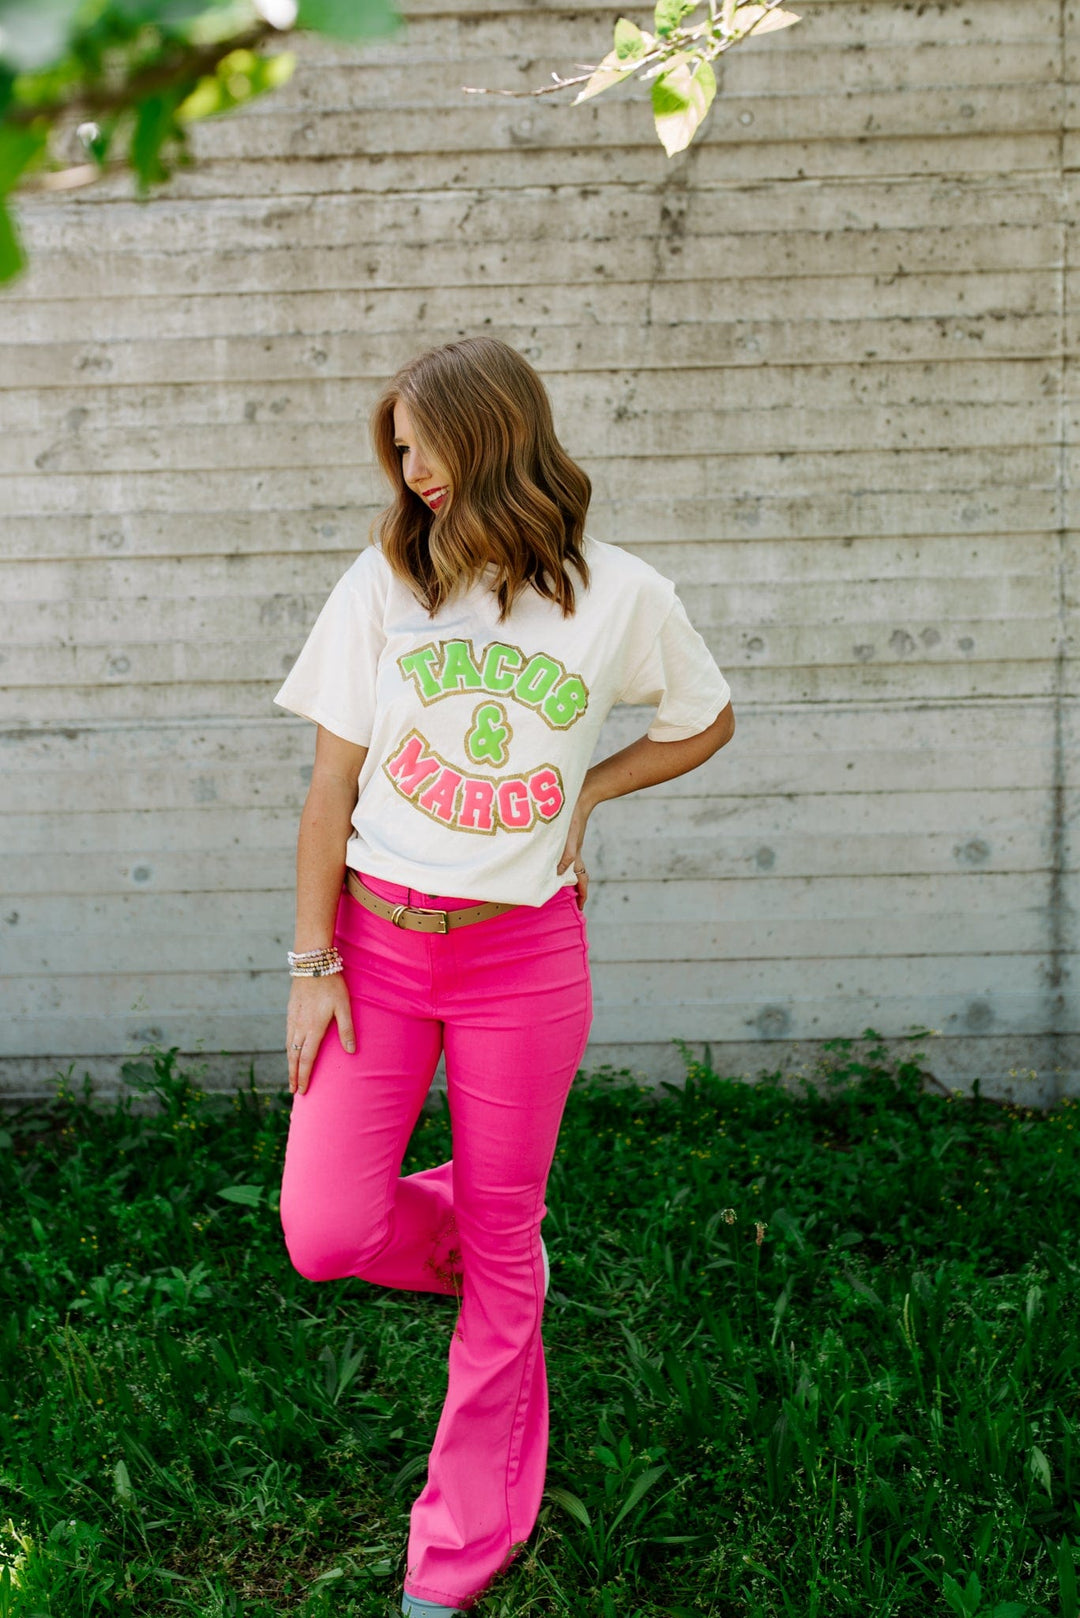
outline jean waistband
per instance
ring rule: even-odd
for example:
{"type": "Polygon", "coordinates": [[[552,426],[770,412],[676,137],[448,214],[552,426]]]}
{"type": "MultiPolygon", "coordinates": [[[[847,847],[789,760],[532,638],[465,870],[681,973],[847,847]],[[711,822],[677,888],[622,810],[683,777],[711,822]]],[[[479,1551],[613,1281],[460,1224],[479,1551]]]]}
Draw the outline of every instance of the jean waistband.
{"type": "Polygon", "coordinates": [[[473,906],[483,901],[473,898],[435,894],[355,870],[351,873],[365,887],[379,896],[395,904],[405,903],[419,906],[450,910],[473,906]]]}

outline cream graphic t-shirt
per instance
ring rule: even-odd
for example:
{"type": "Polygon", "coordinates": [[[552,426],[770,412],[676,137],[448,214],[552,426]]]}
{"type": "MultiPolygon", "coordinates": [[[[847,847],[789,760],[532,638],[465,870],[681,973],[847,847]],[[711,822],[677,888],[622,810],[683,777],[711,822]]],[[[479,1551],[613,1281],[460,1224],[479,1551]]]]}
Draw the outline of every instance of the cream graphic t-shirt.
{"type": "Polygon", "coordinates": [[[586,538],[584,552],[592,574],[587,591],[572,569],[578,607],[570,618],[529,588],[519,597],[504,623],[498,623],[498,603],[484,583],[458,595],[433,618],[390,568],[377,544],[363,551],[332,591],[292,669],[274,701],[367,750],[345,860],[354,869],[431,894],[538,906],[575,879],[573,869],[557,874],[573,809],[605,718],[618,702],[657,707],[647,735],[658,741],[685,739],[707,729],[730,700],[729,687],[666,577],[622,548],[586,538]]]}

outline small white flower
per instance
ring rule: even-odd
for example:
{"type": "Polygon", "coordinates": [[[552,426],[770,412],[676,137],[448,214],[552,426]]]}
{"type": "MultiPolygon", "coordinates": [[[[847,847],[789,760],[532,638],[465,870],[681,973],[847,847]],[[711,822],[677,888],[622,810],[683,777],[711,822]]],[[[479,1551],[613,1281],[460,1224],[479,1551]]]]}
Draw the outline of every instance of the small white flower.
{"type": "Polygon", "coordinates": [[[298,11],[298,0],[254,0],[254,7],[257,13],[274,28],[286,31],[294,25],[298,11]]]}

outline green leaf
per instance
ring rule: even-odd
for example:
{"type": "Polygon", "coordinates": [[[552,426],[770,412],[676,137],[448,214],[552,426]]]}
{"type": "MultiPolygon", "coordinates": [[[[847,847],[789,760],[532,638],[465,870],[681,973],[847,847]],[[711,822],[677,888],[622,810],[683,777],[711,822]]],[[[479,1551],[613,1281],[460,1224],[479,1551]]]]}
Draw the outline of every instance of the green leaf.
{"type": "Polygon", "coordinates": [[[644,1495],[668,1469],[666,1463],[648,1469],[636,1479],[621,1509],[611,1524],[612,1531],[638,1503],[644,1495]]]}
{"type": "Polygon", "coordinates": [[[677,27],[686,13],[694,8],[694,0],[657,0],[654,16],[654,25],[657,36],[665,39],[677,27]]]}
{"type": "Polygon", "coordinates": [[[170,139],[183,138],[182,130],[176,120],[176,107],[186,97],[191,85],[173,86],[161,94],[150,96],[137,107],[135,126],[131,141],[131,163],[136,173],[140,192],[145,193],[151,185],[168,179],[170,171],[162,156],[163,149],[170,139]]]}
{"type": "Polygon", "coordinates": [[[1033,1478],[1048,1496],[1052,1496],[1050,1464],[1046,1455],[1038,1446],[1032,1446],[1029,1462],[1030,1470],[1033,1478]]]}
{"type": "Polygon", "coordinates": [[[807,1242],[797,1221],[790,1213],[786,1206],[773,1210],[772,1219],[773,1225],[794,1242],[802,1252],[807,1248],[807,1242]]]}
{"type": "Polygon", "coordinates": [[[662,75],[652,85],[652,104],[657,134],[669,158],[689,145],[708,112],[716,93],[716,81],[711,65],[702,59],[693,71],[685,60],[662,75]]]}
{"type": "Polygon", "coordinates": [[[45,147],[47,137],[44,129],[10,127],[0,127],[0,196],[12,190],[23,173],[45,147]]]}
{"type": "Polygon", "coordinates": [[[1061,1618],[1078,1618],[1078,1599],[1076,1570],[1072,1550],[1067,1536],[1063,1536],[1057,1554],[1057,1569],[1060,1597],[1061,1618]]]}
{"type": "Polygon", "coordinates": [[[605,56],[582,89],[575,98],[574,105],[601,93],[615,84],[623,81],[627,74],[632,73],[638,65],[636,61],[631,61],[621,65],[616,54],[613,50],[605,56]]]}
{"type": "Polygon", "coordinates": [[[115,1497],[121,1505],[129,1506],[134,1504],[135,1499],[128,1470],[124,1460],[120,1459],[116,1463],[113,1470],[115,1497]]]}
{"type": "Polygon", "coordinates": [[[757,35],[785,28],[801,20],[799,15],[780,9],[770,11],[763,5],[749,5],[738,8],[734,17],[735,31],[741,35],[751,30],[757,35]]]}
{"type": "Polygon", "coordinates": [[[636,71],[647,54],[657,43],[655,37],[638,29],[626,19],[620,19],[615,28],[616,47],[605,56],[584,87],[575,98],[575,105],[604,91],[636,71]],[[620,27],[625,24],[625,31],[620,35],[620,27]]]}
{"type": "Polygon", "coordinates": [[[264,1189],[261,1184],[238,1184],[221,1189],[217,1194],[225,1200],[246,1206],[256,1207],[260,1204],[264,1189]]]}
{"type": "Polygon", "coordinates": [[[0,197],[0,285],[17,277],[25,267],[26,259],[13,218],[2,197],[0,197]]]}
{"type": "Polygon", "coordinates": [[[401,26],[401,17],[392,0],[300,0],[296,22],[297,28],[308,29],[337,38],[355,40],[389,36],[401,26]]]}
{"type": "Polygon", "coordinates": [[[670,59],[664,73],[654,81],[651,94],[654,115],[662,116],[686,111],[691,106],[689,55],[685,52],[681,52],[670,59]],[[685,69],[681,74],[679,68],[685,69]]]}
{"type": "Polygon", "coordinates": [[[981,1585],[977,1575],[973,1571],[969,1576],[966,1587],[961,1587],[957,1580],[948,1574],[943,1575],[942,1592],[949,1605],[959,1618],[974,1618],[981,1604],[981,1585]]]}
{"type": "Polygon", "coordinates": [[[107,117],[103,117],[95,125],[97,133],[86,139],[84,143],[88,154],[101,168],[105,165],[111,142],[122,120],[122,114],[116,113],[107,117]]]}
{"type": "Polygon", "coordinates": [[[203,77],[175,111],[178,122],[188,122],[226,112],[286,82],[294,72],[296,57],[289,51],[265,58],[247,50],[238,50],[230,53],[218,63],[214,74],[203,77]]]}
{"type": "Polygon", "coordinates": [[[621,16],[614,26],[614,53],[620,62],[628,62],[642,57],[647,51],[647,36],[631,20],[621,16]]]}
{"type": "Polygon", "coordinates": [[[551,1485],[544,1491],[546,1495],[564,1508],[567,1512],[584,1526],[591,1527],[591,1520],[586,1507],[579,1497],[568,1490],[556,1485],[551,1485]]]}
{"type": "Polygon", "coordinates": [[[319,1575],[309,1583],[308,1588],[315,1589],[346,1576],[346,1570],[338,1565],[319,1575]]]}
{"type": "MultiPolygon", "coordinates": [[[[151,21],[167,23],[169,32],[196,46],[210,46],[227,42],[253,22],[250,0],[242,0],[238,15],[237,0],[122,0],[131,15],[135,32],[142,25],[136,15],[149,4],[157,15],[151,21]]],[[[118,0],[111,0],[111,6],[114,10],[118,0]]]]}
{"type": "MultiPolygon", "coordinates": [[[[171,28],[213,11],[228,13],[235,10],[233,0],[122,0],[123,9],[140,21],[145,20],[158,21],[171,28]]],[[[117,0],[112,0],[113,7],[117,6],[117,0]]]]}

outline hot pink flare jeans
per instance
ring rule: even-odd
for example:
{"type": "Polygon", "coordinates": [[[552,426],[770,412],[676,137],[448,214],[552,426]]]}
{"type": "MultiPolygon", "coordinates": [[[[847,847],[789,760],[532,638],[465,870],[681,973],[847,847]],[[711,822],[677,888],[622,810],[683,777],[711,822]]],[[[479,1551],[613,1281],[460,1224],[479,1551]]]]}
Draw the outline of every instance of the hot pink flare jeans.
{"type": "MultiPolygon", "coordinates": [[[[378,1285],[456,1295],[461,1303],[449,1351],[448,1389],[429,1460],[427,1483],[412,1506],[404,1589],[417,1599],[468,1607],[517,1555],[535,1525],[543,1492],[548,1446],[548,1394],[541,1326],[544,1296],[540,1233],[546,1187],[568,1091],[584,1052],[592,1013],[585,921],[570,885],[539,907],[524,907],[438,936],[406,931],[367,911],[344,891],[334,939],[342,955],[355,1023],[357,1053],[345,1053],[333,1022],[324,1037],[305,1093],[293,1099],[281,1198],[281,1219],[292,1264],[312,1281],[356,1277],[378,1285]],[[452,1161],[402,1177],[402,1159],[443,1050],[453,1137],[452,1161]]],[[[363,884],[389,901],[451,910],[477,901],[434,896],[365,875],[363,884]]]]}

